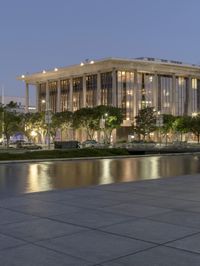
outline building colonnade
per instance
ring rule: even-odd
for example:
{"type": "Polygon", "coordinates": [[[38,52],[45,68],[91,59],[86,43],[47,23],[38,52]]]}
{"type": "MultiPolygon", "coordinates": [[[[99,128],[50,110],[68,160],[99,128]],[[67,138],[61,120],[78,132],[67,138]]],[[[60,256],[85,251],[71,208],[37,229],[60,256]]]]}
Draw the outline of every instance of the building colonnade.
{"type": "MultiPolygon", "coordinates": [[[[192,115],[192,113],[200,111],[200,80],[190,75],[186,76],[178,75],[174,73],[165,74],[161,74],[157,72],[143,72],[135,70],[118,70],[114,68],[109,71],[102,72],[86,73],[80,76],[70,76],[65,78],[53,79],[35,83],[36,89],[36,111],[45,111],[49,109],[54,112],[69,111],[75,111],[84,107],[93,107],[101,104],[106,105],[110,105],[123,108],[125,120],[132,121],[137,114],[138,110],[146,106],[152,106],[162,113],[169,113],[175,115],[192,115]]],[[[25,109],[28,113],[29,99],[29,83],[26,81],[26,105],[25,109]]]]}

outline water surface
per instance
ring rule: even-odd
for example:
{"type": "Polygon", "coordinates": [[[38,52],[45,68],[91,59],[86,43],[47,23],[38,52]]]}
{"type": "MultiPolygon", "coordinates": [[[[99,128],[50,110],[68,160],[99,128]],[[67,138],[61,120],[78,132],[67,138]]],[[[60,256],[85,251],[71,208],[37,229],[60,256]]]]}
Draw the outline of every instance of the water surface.
{"type": "Polygon", "coordinates": [[[123,182],[157,178],[171,176],[200,173],[200,156],[186,155],[180,156],[161,156],[143,157],[119,159],[86,160],[74,161],[60,161],[52,162],[30,163],[0,164],[0,196],[14,194],[34,192],[68,188],[81,187],[118,182],[123,182]]]}

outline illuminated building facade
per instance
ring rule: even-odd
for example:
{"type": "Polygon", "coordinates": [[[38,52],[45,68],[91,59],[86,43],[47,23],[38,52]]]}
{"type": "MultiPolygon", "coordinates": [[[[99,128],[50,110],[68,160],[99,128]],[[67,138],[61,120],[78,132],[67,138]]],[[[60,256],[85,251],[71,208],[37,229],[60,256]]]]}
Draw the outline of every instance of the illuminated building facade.
{"type": "Polygon", "coordinates": [[[108,105],[122,108],[124,116],[124,126],[130,126],[139,109],[148,106],[154,107],[158,111],[163,114],[184,115],[190,115],[200,112],[200,66],[185,64],[181,62],[150,58],[126,59],[109,58],[96,61],[87,61],[80,64],[71,66],[64,68],[55,68],[54,70],[44,71],[25,76],[23,75],[17,78],[24,81],[26,85],[26,111],[28,111],[29,101],[29,85],[34,85],[36,88],[36,107],[38,111],[44,111],[49,109],[55,112],[59,112],[67,110],[74,111],[84,107],[93,107],[99,105],[108,105]]]}

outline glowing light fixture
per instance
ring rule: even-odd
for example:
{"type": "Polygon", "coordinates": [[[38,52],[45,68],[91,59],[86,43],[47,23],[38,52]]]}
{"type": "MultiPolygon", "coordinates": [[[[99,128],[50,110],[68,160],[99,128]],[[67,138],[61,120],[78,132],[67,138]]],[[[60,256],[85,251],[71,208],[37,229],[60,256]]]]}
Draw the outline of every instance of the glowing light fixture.
{"type": "Polygon", "coordinates": [[[194,117],[198,115],[196,114],[198,113],[194,112],[192,113],[192,117],[194,117]]]}
{"type": "Polygon", "coordinates": [[[30,132],[32,133],[30,133],[32,137],[38,136],[37,135],[37,131],[36,133],[33,129],[33,131],[30,132]]]}
{"type": "Polygon", "coordinates": [[[25,75],[21,75],[21,78],[25,78],[25,75]]]}
{"type": "Polygon", "coordinates": [[[44,104],[46,101],[43,99],[40,101],[44,104]]]}

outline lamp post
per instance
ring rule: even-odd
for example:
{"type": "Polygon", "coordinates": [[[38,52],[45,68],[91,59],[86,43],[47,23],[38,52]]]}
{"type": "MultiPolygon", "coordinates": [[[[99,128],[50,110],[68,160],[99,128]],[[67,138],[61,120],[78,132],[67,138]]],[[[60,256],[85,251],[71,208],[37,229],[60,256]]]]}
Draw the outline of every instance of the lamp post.
{"type": "Polygon", "coordinates": [[[157,114],[156,121],[156,125],[159,129],[159,144],[161,148],[161,129],[160,129],[162,125],[163,127],[163,117],[160,111],[158,111],[157,114]]]}
{"type": "Polygon", "coordinates": [[[103,143],[105,143],[105,132],[102,131],[106,128],[106,118],[108,115],[108,113],[105,113],[105,114],[101,116],[100,123],[100,128],[101,130],[104,134],[102,140],[103,138],[103,143]]]}
{"type": "Polygon", "coordinates": [[[4,89],[2,86],[1,97],[1,102],[3,110],[2,113],[2,145],[4,145],[4,89]]]}
{"type": "Polygon", "coordinates": [[[50,151],[50,125],[52,122],[52,115],[50,111],[51,111],[49,108],[49,102],[47,102],[46,105],[45,118],[45,122],[47,125],[47,136],[48,148],[50,151]]]}

